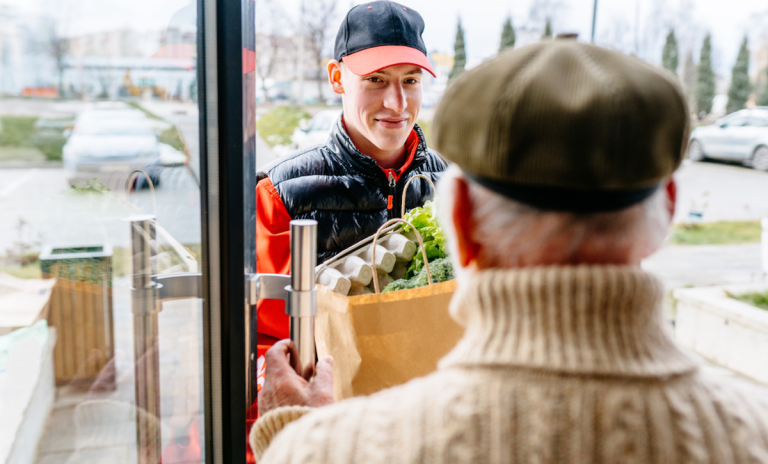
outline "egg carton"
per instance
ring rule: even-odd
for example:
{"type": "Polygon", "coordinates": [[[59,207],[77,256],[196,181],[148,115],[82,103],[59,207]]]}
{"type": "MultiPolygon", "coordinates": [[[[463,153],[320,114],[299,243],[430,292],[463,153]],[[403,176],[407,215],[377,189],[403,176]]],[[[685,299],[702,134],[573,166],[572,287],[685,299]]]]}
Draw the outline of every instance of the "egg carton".
{"type": "Polygon", "coordinates": [[[401,223],[382,230],[382,234],[374,245],[372,236],[356,244],[320,265],[316,269],[316,283],[322,285],[339,294],[350,296],[373,294],[374,290],[373,280],[375,276],[378,280],[379,288],[382,289],[394,280],[405,278],[406,272],[418,249],[418,240],[412,231],[404,232],[401,223]],[[376,247],[375,257],[376,263],[373,262],[374,246],[376,247]]]}

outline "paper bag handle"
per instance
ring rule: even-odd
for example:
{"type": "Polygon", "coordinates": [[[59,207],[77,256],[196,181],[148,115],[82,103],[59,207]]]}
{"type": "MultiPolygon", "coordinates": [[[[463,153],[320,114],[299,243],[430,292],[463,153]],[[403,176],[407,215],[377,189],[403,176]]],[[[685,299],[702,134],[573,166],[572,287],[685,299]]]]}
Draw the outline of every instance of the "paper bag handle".
{"type": "Polygon", "coordinates": [[[406,200],[406,196],[408,187],[413,180],[418,177],[425,179],[429,183],[432,188],[433,194],[436,192],[435,186],[431,179],[426,176],[422,174],[417,174],[408,179],[404,187],[401,205],[401,217],[405,217],[406,200]]]}
{"type": "MultiPolygon", "coordinates": [[[[379,228],[374,236],[372,254],[372,262],[375,271],[376,255],[376,246],[378,243],[380,233],[388,226],[398,223],[402,223],[412,228],[418,240],[422,254],[429,284],[429,285],[433,285],[432,277],[430,273],[428,261],[422,238],[417,229],[410,223],[401,218],[396,218],[388,221],[379,228]]],[[[379,295],[380,291],[378,281],[378,273],[375,273],[373,280],[375,293],[379,295]]]]}

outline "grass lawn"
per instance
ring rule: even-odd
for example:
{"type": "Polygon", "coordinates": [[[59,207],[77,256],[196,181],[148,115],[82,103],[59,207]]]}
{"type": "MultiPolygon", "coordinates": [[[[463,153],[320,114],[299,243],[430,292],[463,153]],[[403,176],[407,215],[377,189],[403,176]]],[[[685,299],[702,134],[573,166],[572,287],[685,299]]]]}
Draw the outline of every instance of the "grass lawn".
{"type": "Polygon", "coordinates": [[[66,142],[63,132],[64,128],[72,124],[73,119],[47,120],[39,120],[33,116],[1,116],[0,121],[0,161],[19,161],[36,162],[61,160],[63,147],[66,142]]]}
{"type": "Polygon", "coordinates": [[[38,117],[32,116],[2,116],[0,119],[0,146],[27,147],[32,147],[32,139],[35,133],[35,123],[38,117]]]}
{"type": "Polygon", "coordinates": [[[15,265],[0,265],[0,272],[6,273],[18,278],[27,279],[38,279],[42,278],[39,260],[23,266],[15,265]]]}
{"type": "Polygon", "coordinates": [[[730,297],[765,310],[768,310],[768,292],[763,292],[761,293],[750,293],[739,295],[733,295],[729,293],[730,297]]]}
{"type": "Polygon", "coordinates": [[[759,221],[736,221],[734,222],[725,222],[705,223],[693,225],[691,224],[677,224],[673,226],[673,231],[669,242],[674,245],[708,245],[754,243],[759,243],[761,239],[761,226],[759,221]]]}
{"type": "Polygon", "coordinates": [[[262,138],[269,146],[284,145],[290,144],[292,134],[299,124],[299,121],[303,119],[311,120],[311,115],[301,108],[290,106],[278,106],[273,109],[259,118],[256,124],[257,131],[262,138]]]}

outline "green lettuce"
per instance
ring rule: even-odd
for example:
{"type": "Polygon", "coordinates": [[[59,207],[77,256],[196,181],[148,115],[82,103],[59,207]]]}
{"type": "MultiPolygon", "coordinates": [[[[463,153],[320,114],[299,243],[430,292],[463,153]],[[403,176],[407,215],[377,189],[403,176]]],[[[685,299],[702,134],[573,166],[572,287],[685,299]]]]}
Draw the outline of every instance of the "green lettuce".
{"type": "MultiPolygon", "coordinates": [[[[436,203],[427,201],[423,207],[418,207],[411,210],[405,214],[404,219],[413,225],[421,236],[423,240],[427,259],[431,262],[436,259],[447,258],[447,245],[445,235],[437,220],[437,212],[436,203]]],[[[423,266],[423,256],[420,246],[407,271],[406,278],[410,278],[419,273],[423,266]]],[[[404,232],[411,232],[412,230],[409,226],[404,225],[404,232]]]]}

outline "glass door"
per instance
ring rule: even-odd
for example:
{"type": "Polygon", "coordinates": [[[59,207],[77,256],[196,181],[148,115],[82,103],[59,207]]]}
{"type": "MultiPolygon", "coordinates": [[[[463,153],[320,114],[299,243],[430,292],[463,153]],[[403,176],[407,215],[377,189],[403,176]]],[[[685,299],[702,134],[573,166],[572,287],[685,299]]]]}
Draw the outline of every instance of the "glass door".
{"type": "Polygon", "coordinates": [[[212,1],[185,0],[89,1],[10,0],[0,4],[0,328],[0,462],[69,463],[165,463],[244,462],[245,449],[244,269],[252,272],[253,250],[243,238],[249,212],[244,206],[244,168],[254,156],[255,110],[248,103],[255,93],[249,69],[253,67],[253,14],[253,2],[219,5],[212,1]]]}

